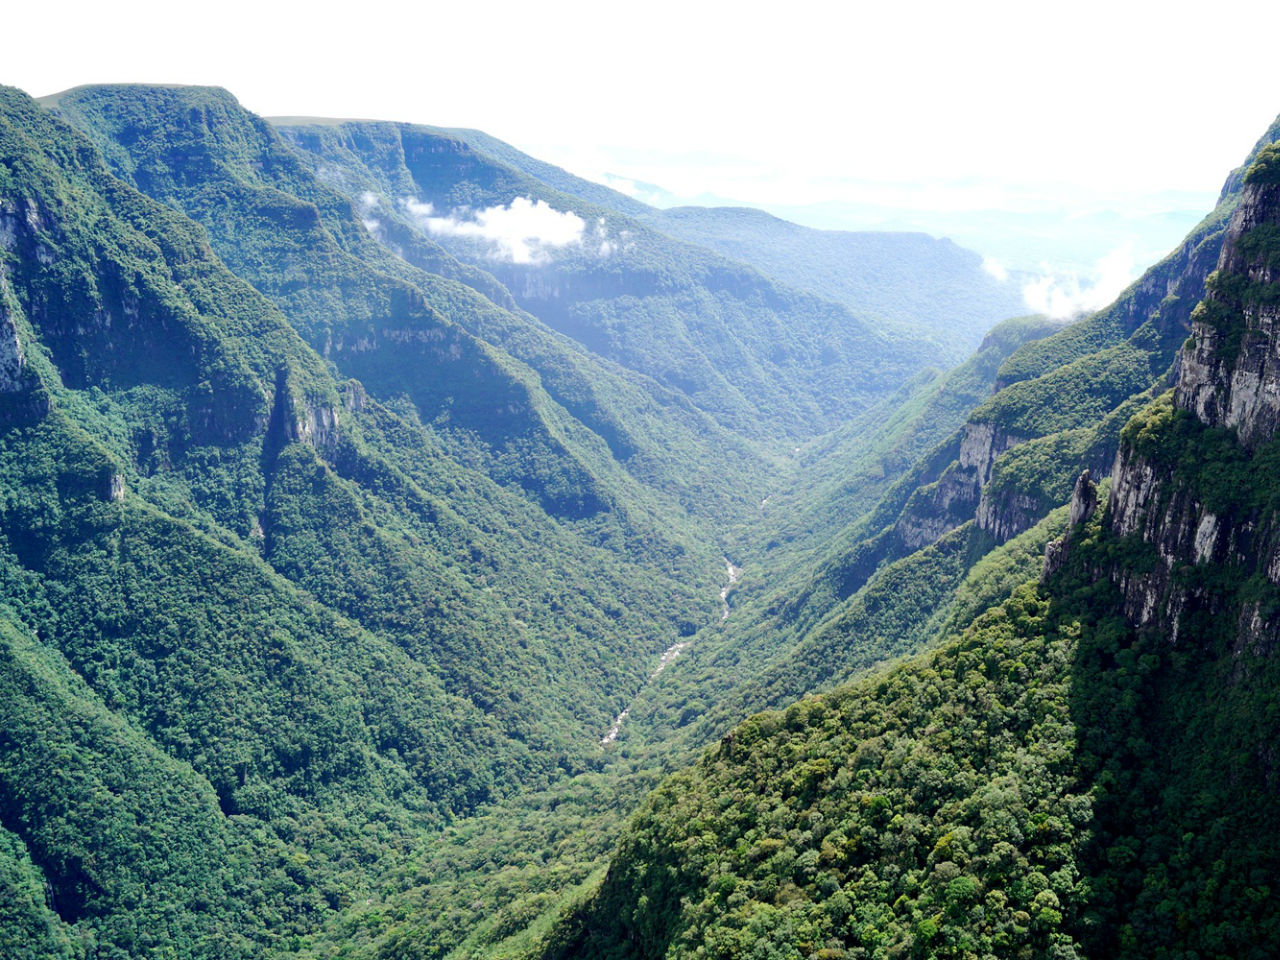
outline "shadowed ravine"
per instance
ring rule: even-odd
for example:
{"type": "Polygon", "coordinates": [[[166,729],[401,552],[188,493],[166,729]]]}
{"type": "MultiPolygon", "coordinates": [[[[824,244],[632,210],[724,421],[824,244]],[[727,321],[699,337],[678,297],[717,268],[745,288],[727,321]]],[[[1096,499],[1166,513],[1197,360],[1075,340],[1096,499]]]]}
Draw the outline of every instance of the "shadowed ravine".
{"type": "MultiPolygon", "coordinates": [[[[718,594],[723,606],[721,623],[728,619],[730,611],[727,599],[730,592],[742,573],[742,568],[736,566],[726,557],[724,557],[728,581],[718,594]]],[[[678,641],[669,646],[662,654],[657,665],[649,676],[647,683],[650,683],[691,644],[692,639],[678,641]]],[[[634,696],[632,702],[617,716],[600,742],[603,746],[616,741],[622,727],[629,715],[636,698],[634,696]]]]}

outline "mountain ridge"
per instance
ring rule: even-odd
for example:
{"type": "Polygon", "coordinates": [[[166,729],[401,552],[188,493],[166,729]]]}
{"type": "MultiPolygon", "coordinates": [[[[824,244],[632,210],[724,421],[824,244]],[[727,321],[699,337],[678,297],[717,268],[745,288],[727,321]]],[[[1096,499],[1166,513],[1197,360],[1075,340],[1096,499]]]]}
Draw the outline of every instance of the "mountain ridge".
{"type": "Polygon", "coordinates": [[[0,877],[16,895],[0,905],[0,948],[53,957],[408,958],[707,955],[734,956],[1265,956],[1280,926],[1270,889],[1280,858],[1267,826],[1276,818],[1277,542],[1275,351],[1280,120],[1225,183],[1218,208],[1111,306],[1065,327],[1035,316],[1005,320],[956,368],[915,317],[891,326],[648,225],[634,204],[478,132],[370,122],[273,126],[219,88],[105,84],[44,100],[0,87],[0,877]]]}

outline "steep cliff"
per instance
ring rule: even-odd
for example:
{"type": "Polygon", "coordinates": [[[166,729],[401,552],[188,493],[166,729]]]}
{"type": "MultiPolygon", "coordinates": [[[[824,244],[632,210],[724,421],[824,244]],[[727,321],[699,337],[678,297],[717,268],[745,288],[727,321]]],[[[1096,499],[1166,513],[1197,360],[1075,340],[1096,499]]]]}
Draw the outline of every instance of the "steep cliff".
{"type": "MultiPolygon", "coordinates": [[[[201,225],[115,176],[92,142],[20,92],[0,87],[0,872],[20,893],[17,902],[0,904],[0,941],[7,956],[16,928],[48,956],[73,942],[76,956],[264,956],[315,930],[346,896],[444,821],[531,784],[546,784],[598,760],[600,735],[683,624],[716,616],[713,546],[627,533],[617,510],[552,513],[486,467],[493,459],[451,443],[394,390],[343,379],[270,299],[227,267],[201,225]]],[[[362,284],[345,290],[351,310],[379,301],[378,272],[324,233],[314,204],[278,203],[300,217],[260,221],[242,249],[281,249],[280,267],[327,249],[362,284]]],[[[469,376],[483,403],[498,401],[485,384],[519,385],[545,432],[578,430],[520,365],[455,330],[457,343],[477,346],[469,376]]],[[[215,203],[214,183],[234,195],[238,184],[207,169],[229,155],[192,148],[189,168],[157,164],[211,187],[205,198],[233,223],[253,204],[215,203]]],[[[541,447],[519,426],[511,459],[535,461],[541,447]]],[[[566,496],[591,495],[566,476],[566,496]]],[[[426,363],[411,372],[426,383],[434,373],[426,363]]],[[[637,517],[657,508],[637,496],[637,517]]]]}
{"type": "Polygon", "coordinates": [[[1126,427],[1114,468],[1108,511],[1111,533],[1139,545],[1149,563],[1114,565],[1105,572],[1124,594],[1126,617],[1137,626],[1158,628],[1175,643],[1198,618],[1223,618],[1234,625],[1237,645],[1273,649],[1279,628],[1274,609],[1280,583],[1280,509],[1272,473],[1280,447],[1275,436],[1280,428],[1280,214],[1280,148],[1266,148],[1244,178],[1244,192],[1228,228],[1216,271],[1209,278],[1207,295],[1192,315],[1192,335],[1183,349],[1175,388],[1126,427]]]}
{"type": "MultiPolygon", "coordinates": [[[[1280,147],[1262,149],[1246,175],[1206,295],[1194,311],[1173,387],[1142,407],[1119,431],[1109,492],[1077,469],[1063,537],[1046,545],[1042,579],[1024,584],[979,616],[950,624],[938,650],[840,689],[749,720],[652,794],[631,825],[599,889],[551,934],[546,957],[738,956],[765,944],[779,955],[961,957],[975,956],[1266,958],[1280,935],[1280,838],[1280,523],[1280,283],[1280,147]]],[[[971,429],[965,454],[933,489],[956,503],[991,466],[996,433],[971,429]]]]}
{"type": "Polygon", "coordinates": [[[1110,306],[1048,335],[1027,341],[1000,365],[991,394],[972,408],[960,430],[919,461],[863,520],[834,537],[814,567],[812,582],[795,590],[786,607],[796,612],[812,602],[822,605],[851,597],[884,565],[931,544],[971,519],[994,543],[1003,543],[1029,529],[1070,496],[1076,477],[1086,469],[1101,477],[1113,467],[1124,423],[1171,383],[1175,359],[1192,326],[1192,314],[1205,291],[1206,280],[1219,259],[1230,218],[1240,203],[1245,169],[1280,136],[1279,119],[1259,139],[1242,168],[1228,176],[1215,209],[1163,260],[1149,269],[1110,306]]]}

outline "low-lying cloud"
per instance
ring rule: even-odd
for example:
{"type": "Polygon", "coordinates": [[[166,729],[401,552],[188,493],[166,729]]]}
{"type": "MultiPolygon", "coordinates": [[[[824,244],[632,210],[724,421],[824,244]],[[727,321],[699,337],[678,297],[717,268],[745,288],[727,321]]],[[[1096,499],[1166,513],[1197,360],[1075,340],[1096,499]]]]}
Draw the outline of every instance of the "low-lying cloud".
{"type": "MultiPolygon", "coordinates": [[[[407,197],[402,200],[405,211],[431,235],[475,238],[490,245],[489,255],[496,259],[518,264],[542,264],[550,261],[557,250],[583,244],[586,222],[572,211],[558,211],[544,201],[517,196],[506,206],[498,205],[478,210],[458,209],[445,216],[437,215],[432,204],[419,202],[407,197]]],[[[599,255],[606,256],[612,252],[602,221],[597,223],[590,237],[599,255]]]]}
{"type": "Polygon", "coordinates": [[[1022,290],[1024,301],[1031,310],[1056,318],[1066,318],[1079,314],[1098,310],[1110,304],[1132,281],[1135,272],[1132,245],[1127,244],[1110,252],[1098,261],[1091,276],[1082,281],[1078,273],[1065,274],[1053,271],[1047,264],[1042,265],[1041,277],[1024,284],[1022,290]]]}
{"type": "Polygon", "coordinates": [[[357,207],[364,226],[371,234],[377,234],[380,230],[382,225],[380,220],[373,215],[380,205],[380,199],[374,192],[365,190],[357,199],[357,207]]]}
{"type": "Polygon", "coordinates": [[[608,257],[617,251],[618,247],[617,243],[610,239],[607,226],[606,220],[602,215],[595,223],[592,232],[591,242],[595,248],[595,253],[602,258],[608,257]]]}
{"type": "Polygon", "coordinates": [[[991,257],[984,257],[982,264],[982,269],[998,281],[1002,283],[1006,281],[1009,275],[1006,267],[997,260],[991,257]]]}

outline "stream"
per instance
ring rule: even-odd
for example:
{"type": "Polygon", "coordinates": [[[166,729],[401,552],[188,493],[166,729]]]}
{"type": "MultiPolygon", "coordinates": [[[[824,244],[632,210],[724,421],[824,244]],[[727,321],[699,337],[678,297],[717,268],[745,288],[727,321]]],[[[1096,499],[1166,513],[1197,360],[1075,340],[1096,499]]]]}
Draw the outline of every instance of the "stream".
{"type": "MultiPolygon", "coordinates": [[[[725,556],[724,559],[728,582],[718,595],[723,607],[721,619],[722,623],[729,618],[730,610],[727,600],[729,593],[738,580],[742,572],[742,568],[736,566],[725,556]]],[[[646,685],[651,682],[691,644],[692,640],[680,640],[668,647],[662,654],[658,663],[647,679],[646,685]]],[[[602,746],[615,742],[630,712],[630,705],[617,716],[600,742],[602,746]]]]}

